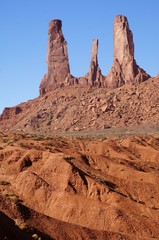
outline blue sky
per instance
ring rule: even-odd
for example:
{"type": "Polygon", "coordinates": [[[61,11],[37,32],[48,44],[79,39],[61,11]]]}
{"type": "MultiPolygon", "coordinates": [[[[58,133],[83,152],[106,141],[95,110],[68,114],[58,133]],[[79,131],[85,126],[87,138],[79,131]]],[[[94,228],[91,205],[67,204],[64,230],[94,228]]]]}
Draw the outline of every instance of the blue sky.
{"type": "Polygon", "coordinates": [[[1,0],[0,7],[0,100],[0,114],[4,107],[9,107],[28,100],[37,97],[39,93],[38,90],[40,82],[43,76],[47,71],[46,61],[47,39],[47,34],[49,21],[53,19],[61,19],[63,23],[63,32],[68,44],[69,59],[71,71],[74,76],[83,76],[88,70],[89,64],[91,56],[90,55],[92,45],[92,41],[95,37],[99,39],[99,63],[103,74],[105,75],[109,72],[113,59],[113,25],[114,17],[120,14],[128,17],[130,28],[133,33],[135,45],[135,58],[139,66],[146,70],[150,75],[154,76],[159,73],[159,0],[79,0],[81,1],[69,0],[1,0]]]}

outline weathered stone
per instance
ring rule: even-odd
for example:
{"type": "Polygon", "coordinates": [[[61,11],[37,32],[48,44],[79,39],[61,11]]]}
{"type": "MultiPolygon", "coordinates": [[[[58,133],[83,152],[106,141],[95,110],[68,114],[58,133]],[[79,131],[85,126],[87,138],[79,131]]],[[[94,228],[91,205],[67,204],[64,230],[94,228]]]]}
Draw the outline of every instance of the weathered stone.
{"type": "Polygon", "coordinates": [[[43,78],[40,85],[40,95],[42,96],[46,93],[58,87],[64,86],[81,85],[87,85],[101,87],[116,88],[121,86],[125,84],[131,84],[138,83],[142,82],[146,80],[150,77],[146,72],[137,65],[134,56],[134,49],[133,34],[129,28],[128,19],[124,16],[116,16],[114,23],[114,59],[113,64],[109,73],[107,77],[104,77],[101,72],[98,62],[98,39],[93,40],[90,65],[87,75],[86,73],[83,77],[76,77],[72,76],[70,72],[68,56],[67,49],[67,44],[64,38],[62,31],[62,22],[59,20],[52,20],[50,23],[48,33],[48,47],[47,56],[48,72],[43,78]]]}
{"type": "Polygon", "coordinates": [[[92,59],[91,59],[89,71],[88,76],[88,84],[95,86],[94,85],[100,86],[102,85],[103,77],[101,73],[101,71],[98,64],[98,41],[96,38],[94,41],[93,39],[92,49],[91,56],[92,54],[92,59]]]}
{"type": "Polygon", "coordinates": [[[88,83],[92,85],[94,85],[94,83],[96,79],[97,72],[98,66],[98,56],[97,58],[98,52],[98,41],[96,38],[94,41],[93,39],[92,49],[92,53],[91,51],[92,58],[90,64],[89,72],[88,77],[88,83]]]}
{"type": "Polygon", "coordinates": [[[118,16],[115,18],[114,25],[114,61],[111,69],[107,77],[106,78],[106,83],[108,87],[110,87],[114,88],[119,87],[125,84],[131,84],[138,83],[142,82],[146,80],[151,77],[146,73],[146,72],[137,65],[135,60],[134,57],[134,48],[133,35],[129,27],[128,21],[126,17],[124,16],[118,16]]]}
{"type": "Polygon", "coordinates": [[[3,112],[0,117],[0,121],[3,120],[5,120],[13,118],[17,115],[21,113],[22,111],[21,107],[17,106],[13,107],[6,107],[3,111],[3,112]]]}
{"type": "Polygon", "coordinates": [[[70,74],[69,61],[68,59],[67,44],[64,38],[62,31],[62,24],[61,20],[52,20],[49,25],[48,36],[48,47],[47,56],[48,72],[44,77],[41,82],[40,87],[40,95],[42,95],[56,88],[57,87],[62,86],[64,85],[67,78],[70,74]]]}

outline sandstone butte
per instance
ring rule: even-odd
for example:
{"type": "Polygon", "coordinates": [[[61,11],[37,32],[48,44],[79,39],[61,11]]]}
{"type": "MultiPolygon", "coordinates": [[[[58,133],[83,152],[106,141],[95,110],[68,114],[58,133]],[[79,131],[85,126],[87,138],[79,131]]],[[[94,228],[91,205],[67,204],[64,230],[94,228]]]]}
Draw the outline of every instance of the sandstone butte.
{"type": "Polygon", "coordinates": [[[159,240],[159,189],[158,185],[159,179],[159,100],[158,96],[159,76],[152,78],[142,69],[138,66],[134,58],[134,47],[133,36],[126,17],[122,16],[117,16],[114,21],[114,60],[111,68],[107,76],[103,76],[98,61],[98,39],[93,40],[90,65],[88,72],[82,78],[77,78],[71,75],[69,65],[67,45],[62,32],[62,23],[59,19],[51,21],[49,26],[47,59],[48,71],[40,83],[40,97],[10,108],[5,108],[0,118],[0,239],[15,240],[109,240],[159,240]]]}
{"type": "Polygon", "coordinates": [[[124,16],[117,16],[114,21],[114,61],[108,76],[104,77],[101,72],[100,68],[98,64],[98,39],[93,40],[92,51],[91,53],[92,57],[90,64],[90,67],[88,72],[84,77],[78,78],[73,77],[70,72],[69,61],[67,47],[67,43],[64,38],[62,31],[62,22],[59,20],[54,20],[50,22],[48,33],[48,46],[47,57],[48,71],[42,80],[40,86],[40,94],[41,96],[50,91],[56,88],[61,86],[74,85],[88,85],[101,87],[116,88],[121,86],[125,84],[131,84],[140,83],[146,80],[150,77],[146,72],[137,65],[134,56],[134,49],[133,34],[129,28],[128,19],[124,16]]]}

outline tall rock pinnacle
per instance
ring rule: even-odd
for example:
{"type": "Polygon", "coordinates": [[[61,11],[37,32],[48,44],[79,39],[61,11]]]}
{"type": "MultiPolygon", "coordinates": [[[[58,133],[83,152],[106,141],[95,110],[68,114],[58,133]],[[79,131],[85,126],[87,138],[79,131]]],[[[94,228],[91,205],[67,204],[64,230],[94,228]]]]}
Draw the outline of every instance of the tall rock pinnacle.
{"type": "Polygon", "coordinates": [[[131,84],[138,83],[142,82],[146,80],[151,77],[146,73],[146,72],[137,65],[135,60],[134,57],[134,48],[133,35],[129,27],[128,21],[126,17],[124,16],[117,16],[114,21],[114,60],[113,65],[107,77],[106,78],[106,83],[108,87],[112,87],[114,88],[122,86],[124,84],[131,84]]]}
{"type": "Polygon", "coordinates": [[[58,87],[64,86],[81,85],[86,85],[102,87],[116,88],[121,86],[125,84],[133,84],[142,82],[146,80],[151,77],[142,69],[138,66],[134,58],[134,49],[133,34],[129,28],[128,19],[124,16],[117,16],[114,21],[114,59],[113,64],[107,76],[105,78],[102,74],[98,62],[98,39],[93,40],[90,65],[89,70],[83,77],[78,78],[71,75],[70,71],[67,48],[67,43],[64,38],[62,31],[62,24],[61,20],[52,20],[49,25],[48,36],[48,46],[47,57],[48,71],[42,80],[39,87],[40,91],[40,96],[42,96],[46,93],[49,92],[58,87]]]}
{"type": "Polygon", "coordinates": [[[62,31],[62,24],[61,20],[52,20],[49,25],[48,36],[48,47],[47,56],[48,72],[44,77],[41,82],[40,87],[40,95],[42,95],[56,88],[57,87],[64,85],[66,79],[70,74],[69,61],[68,59],[67,44],[64,38],[62,31]]]}
{"type": "Polygon", "coordinates": [[[102,78],[103,78],[101,72],[101,71],[98,64],[98,41],[96,38],[94,41],[93,39],[92,49],[92,53],[91,51],[92,58],[90,64],[90,66],[88,74],[88,84],[92,85],[96,85],[101,86],[102,78]]]}

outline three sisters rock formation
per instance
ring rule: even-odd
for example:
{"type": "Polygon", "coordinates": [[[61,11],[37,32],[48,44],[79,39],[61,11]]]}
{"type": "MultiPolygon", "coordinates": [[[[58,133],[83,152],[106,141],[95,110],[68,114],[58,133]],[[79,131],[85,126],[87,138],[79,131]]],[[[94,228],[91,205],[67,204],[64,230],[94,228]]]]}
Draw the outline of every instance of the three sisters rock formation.
{"type": "Polygon", "coordinates": [[[140,83],[146,80],[150,77],[145,71],[138,66],[134,58],[134,49],[133,34],[129,28],[128,19],[124,16],[117,16],[114,21],[114,60],[111,69],[106,77],[102,75],[101,70],[98,63],[98,39],[93,40],[91,56],[92,56],[88,73],[84,76],[80,78],[77,78],[71,75],[70,71],[68,54],[67,47],[67,42],[66,42],[62,32],[62,22],[59,20],[52,20],[49,25],[48,36],[48,46],[47,57],[48,71],[42,80],[40,84],[40,95],[42,96],[47,93],[58,87],[70,85],[86,85],[102,87],[115,88],[119,87],[125,84],[131,84],[140,83]]]}

